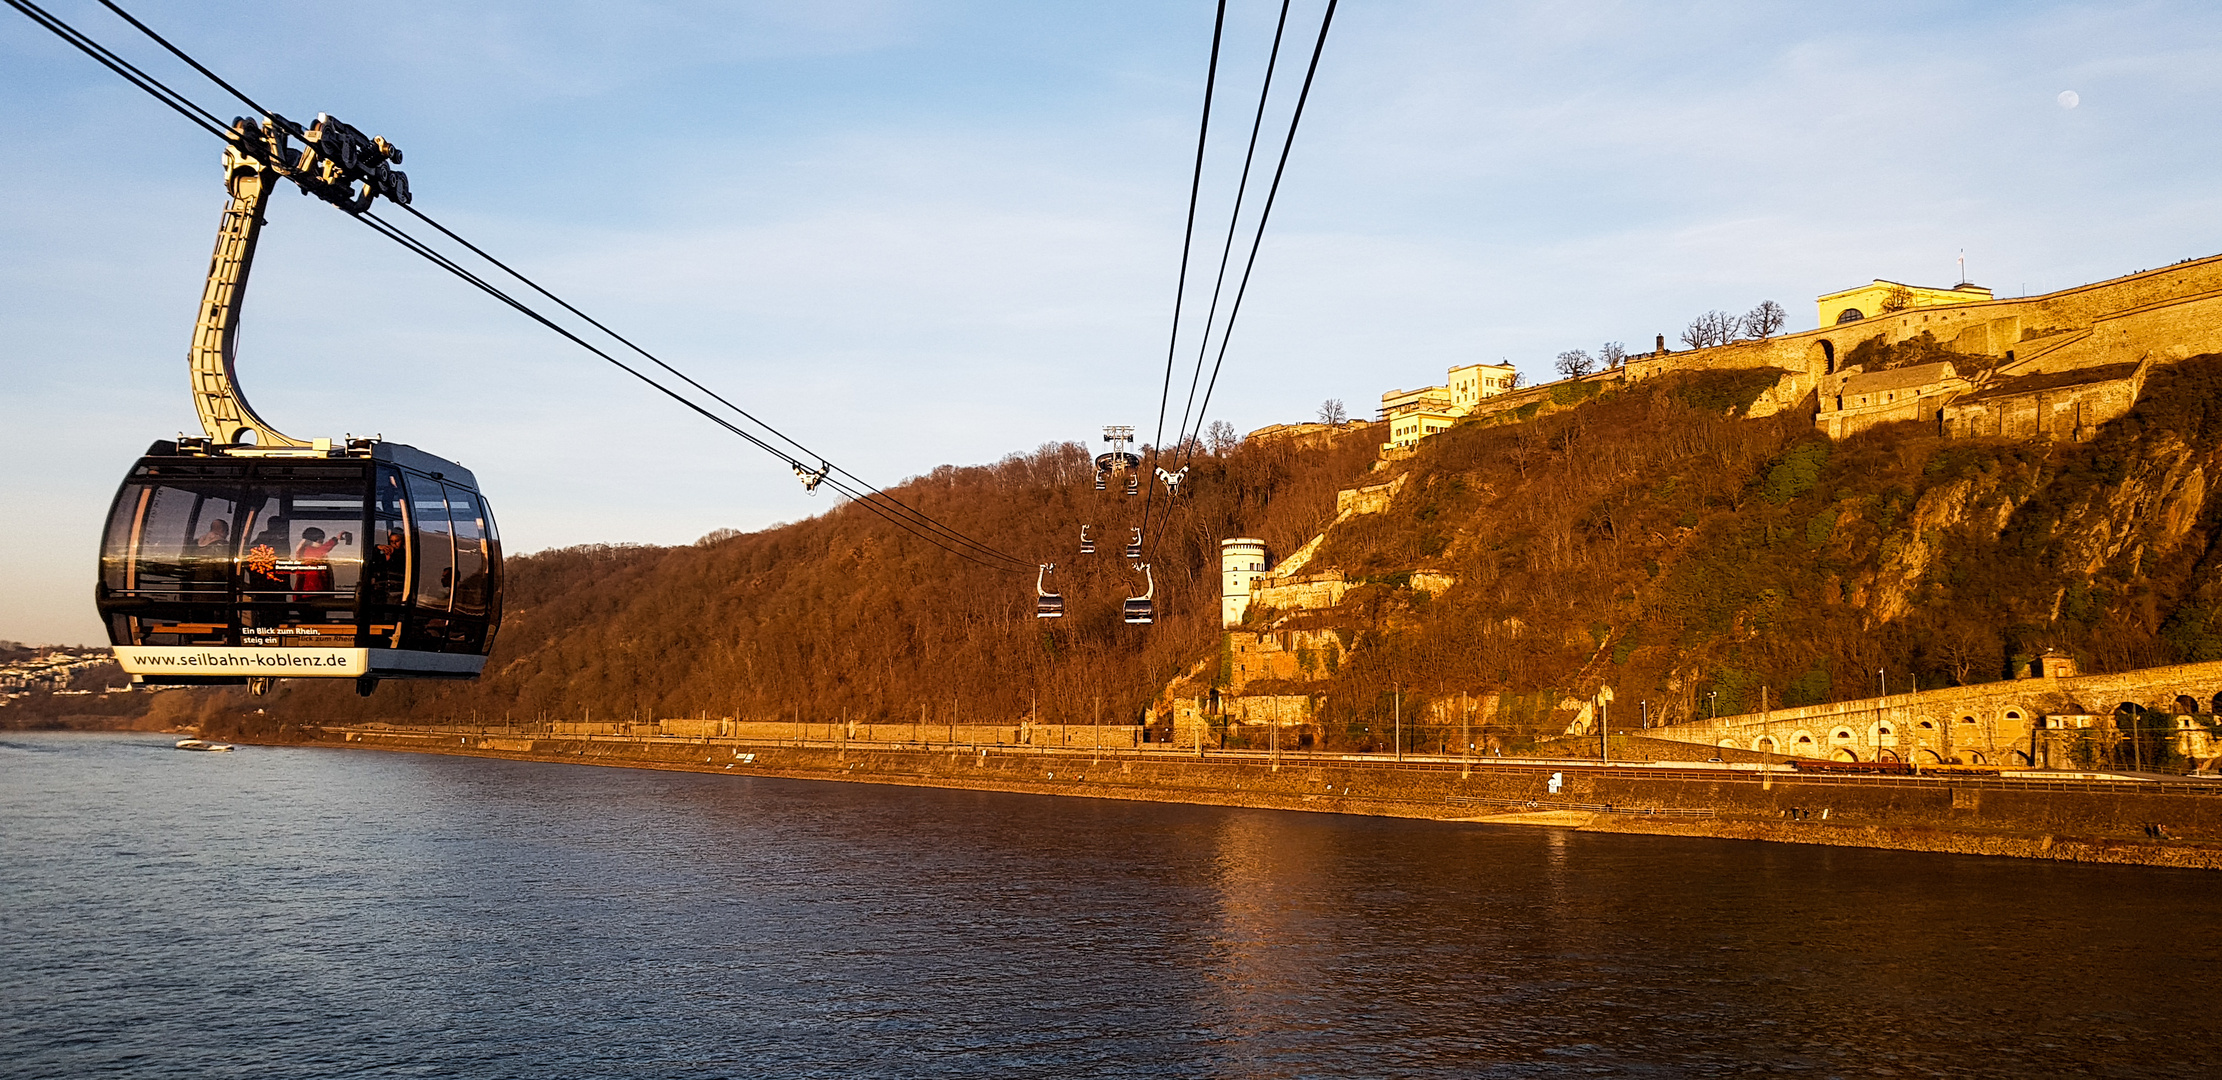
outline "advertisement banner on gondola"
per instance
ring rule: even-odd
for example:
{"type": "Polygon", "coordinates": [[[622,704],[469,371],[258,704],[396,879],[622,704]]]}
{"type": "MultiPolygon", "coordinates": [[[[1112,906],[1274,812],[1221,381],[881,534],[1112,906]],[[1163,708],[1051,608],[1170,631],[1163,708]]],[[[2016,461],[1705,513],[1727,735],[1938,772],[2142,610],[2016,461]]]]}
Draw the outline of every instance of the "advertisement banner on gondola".
{"type": "Polygon", "coordinates": [[[128,673],[142,675],[188,675],[266,677],[307,676],[359,676],[370,672],[368,649],[303,647],[291,648],[256,648],[209,646],[117,646],[114,650],[121,668],[128,673]]]}

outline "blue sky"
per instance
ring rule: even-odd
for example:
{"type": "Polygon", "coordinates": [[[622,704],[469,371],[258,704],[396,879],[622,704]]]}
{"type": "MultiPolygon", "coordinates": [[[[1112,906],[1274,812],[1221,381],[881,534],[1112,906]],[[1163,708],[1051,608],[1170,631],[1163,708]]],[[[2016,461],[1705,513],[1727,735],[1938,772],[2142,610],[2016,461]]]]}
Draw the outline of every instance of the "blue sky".
{"type": "MultiPolygon", "coordinates": [[[[856,472],[880,482],[1154,419],[1212,11],[1209,2],[317,4],[141,1],[132,10],[270,106],[302,120],[325,111],[401,144],[419,205],[856,472]]],[[[1878,277],[1950,285],[1964,247],[1970,277],[2005,294],[2044,291],[2221,251],[2222,16],[2203,4],[1513,4],[1352,0],[1342,6],[1212,413],[1242,429],[1306,418],[1329,396],[1367,413],[1382,390],[1433,383],[1451,363],[1508,359],[1541,378],[1558,350],[1676,334],[1693,314],[1778,299],[1804,329],[1816,295],[1878,277]]],[[[96,642],[90,595],[99,521],[121,473],[150,440],[195,428],[182,360],[222,200],[216,143],[11,12],[0,26],[0,483],[13,514],[0,547],[0,639],[96,642]]],[[[717,527],[757,528],[825,510],[782,467],[317,203],[283,195],[270,214],[244,319],[241,380],[264,417],[296,436],[380,433],[465,462],[482,478],[513,552],[588,542],[687,542],[717,527]]],[[[1276,5],[1233,2],[1214,167],[1232,168],[1276,5]]],[[[235,111],[88,1],[49,6],[228,115],[235,111]]],[[[1221,220],[1232,173],[1215,169],[1204,220],[1221,220]]],[[[1299,0],[1295,22],[1315,26],[1320,0],[1299,0]]]]}

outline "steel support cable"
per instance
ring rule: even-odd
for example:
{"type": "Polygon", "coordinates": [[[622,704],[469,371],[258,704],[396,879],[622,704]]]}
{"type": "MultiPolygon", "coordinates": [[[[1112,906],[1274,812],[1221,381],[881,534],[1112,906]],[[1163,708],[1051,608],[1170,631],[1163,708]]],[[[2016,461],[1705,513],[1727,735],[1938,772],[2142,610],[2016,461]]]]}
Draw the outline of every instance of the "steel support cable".
{"type": "Polygon", "coordinates": [[[876,496],[917,519],[919,523],[943,533],[951,539],[997,558],[1005,559],[1019,566],[1032,567],[1038,564],[1017,558],[958,532],[872,485],[845,469],[833,465],[823,456],[663,360],[471,242],[415,207],[406,205],[401,208],[495,267],[656,365],[808,457],[813,457],[876,496]]]}
{"type": "Polygon", "coordinates": [[[1292,0],[1283,0],[1254,118],[1220,261],[1214,280],[1214,287],[1182,417],[1176,432],[1176,452],[1182,452],[1189,438],[1188,423],[1196,401],[1196,391],[1200,383],[1205,359],[1209,353],[1211,338],[1231,256],[1232,247],[1239,232],[1239,222],[1272,85],[1292,0]]]}
{"type": "Polygon", "coordinates": [[[1260,217],[1256,232],[1227,322],[1220,332],[1219,348],[1202,404],[1196,414],[1197,426],[1201,427],[1225,358],[1232,330],[1245,298],[1270,214],[1274,207],[1309,93],[1312,88],[1321,56],[1338,0],[1328,0],[1316,42],[1260,217]]]}
{"type": "MultiPolygon", "coordinates": [[[[414,208],[403,206],[426,223],[705,394],[868,490],[868,496],[837,480],[831,484],[851,500],[865,503],[874,513],[983,566],[989,565],[913,527],[920,524],[976,550],[1011,564],[1011,570],[1032,570],[1036,564],[975,541],[842,469],[630,341],[414,208]],[[899,509],[915,521],[899,520],[877,504],[881,499],[899,509]]],[[[220,118],[28,0],[6,0],[13,7],[196,124],[230,142],[233,132],[220,118]]],[[[783,452],[594,347],[384,221],[372,217],[375,229],[531,317],[801,471],[804,466],[783,452]]],[[[101,0],[103,5],[266,119],[272,115],[267,109],[111,1],[101,0]]]]}
{"type": "Polygon", "coordinates": [[[1163,422],[1169,401],[1170,384],[1178,349],[1178,336],[1191,253],[1216,80],[1216,71],[1220,56],[1227,2],[1219,0],[1207,72],[1207,82],[1199,129],[1176,293],[1167,358],[1155,433],[1150,449],[1150,462],[1141,476],[1145,497],[1141,534],[1147,538],[1156,482],[1146,469],[1155,465],[1162,441],[1163,422]]]}
{"type": "Polygon", "coordinates": [[[100,0],[102,5],[140,31],[179,59],[238,99],[263,118],[268,120],[272,115],[269,111],[129,13],[110,0],[100,0]]]}
{"type": "MultiPolygon", "coordinates": [[[[1004,553],[948,527],[872,485],[850,471],[833,465],[824,457],[654,355],[412,206],[402,207],[444,235],[573,314],[802,453],[837,471],[926,526],[964,545],[1019,566],[1036,565],[1004,553]]],[[[272,115],[262,105],[110,0],[99,0],[106,7],[189,66],[264,117],[272,115]]]]}
{"type": "MultiPolygon", "coordinates": [[[[733,434],[761,448],[797,470],[806,467],[772,445],[609,354],[385,220],[367,212],[355,216],[373,230],[431,262],[638,379],[733,434]]],[[[961,549],[946,544],[934,534],[919,531],[912,522],[891,515],[840,481],[828,480],[829,485],[877,515],[943,549],[975,563],[1004,573],[1034,569],[1034,563],[1006,567],[988,563],[961,549]]]]}
{"type": "MultiPolygon", "coordinates": [[[[1202,405],[1196,412],[1197,427],[1201,428],[1226,353],[1232,330],[1240,311],[1285,170],[1325,43],[1338,0],[1329,0],[1323,16],[1319,32],[1265,202],[1262,208],[1252,243],[1228,319],[1220,331],[1219,347],[1202,405]]],[[[1181,466],[1185,468],[1193,453],[1193,445],[1186,447],[1181,466]]],[[[1154,537],[1148,538],[1145,556],[1154,551],[1155,541],[1154,537]]]]}
{"type": "Polygon", "coordinates": [[[69,44],[75,47],[195,124],[229,141],[232,129],[218,117],[104,47],[90,37],[28,0],[5,0],[9,5],[69,44]]]}

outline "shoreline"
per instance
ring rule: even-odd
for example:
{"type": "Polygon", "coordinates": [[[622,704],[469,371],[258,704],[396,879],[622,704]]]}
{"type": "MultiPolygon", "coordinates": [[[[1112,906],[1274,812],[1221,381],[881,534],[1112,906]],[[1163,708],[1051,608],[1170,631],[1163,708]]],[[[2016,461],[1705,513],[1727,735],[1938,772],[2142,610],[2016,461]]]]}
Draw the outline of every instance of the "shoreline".
{"type": "Polygon", "coordinates": [[[783,778],[1393,817],[1640,835],[1676,836],[2197,869],[2222,869],[2222,785],[2098,783],[2061,780],[1857,778],[1599,763],[1439,759],[1353,760],[1348,756],[1307,756],[1130,749],[1100,750],[989,744],[803,743],[684,737],[556,736],[390,727],[348,727],[288,732],[296,737],[223,736],[242,743],[305,745],[783,778]]]}

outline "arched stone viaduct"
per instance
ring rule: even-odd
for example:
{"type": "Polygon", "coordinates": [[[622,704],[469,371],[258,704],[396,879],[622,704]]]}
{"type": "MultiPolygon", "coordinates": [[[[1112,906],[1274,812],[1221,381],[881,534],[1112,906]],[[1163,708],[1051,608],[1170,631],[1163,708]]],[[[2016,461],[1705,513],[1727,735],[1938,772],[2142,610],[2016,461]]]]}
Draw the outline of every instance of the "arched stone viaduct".
{"type": "Polygon", "coordinates": [[[1645,734],[1663,739],[1821,759],[2065,767],[2068,742],[2094,737],[2111,744],[2130,723],[2163,729],[2180,754],[2195,759],[2211,758],[2222,746],[2209,727],[2222,722],[2222,661],[2094,675],[2038,674],[2026,678],[1724,717],[1654,728],[1645,734]]]}

